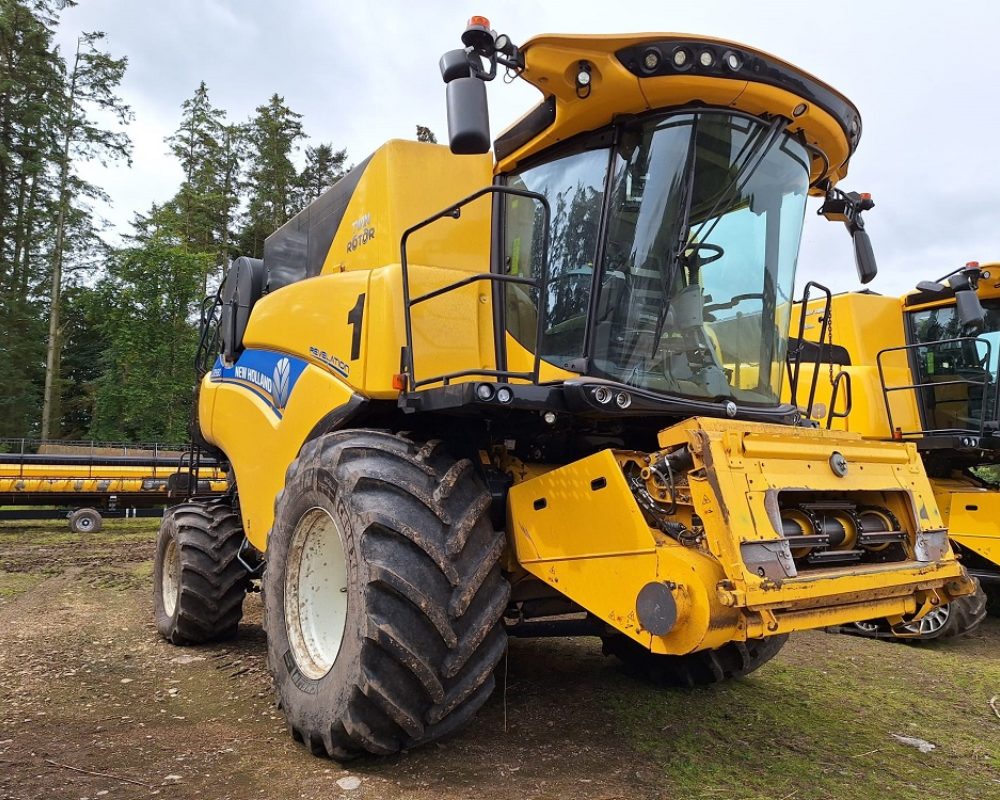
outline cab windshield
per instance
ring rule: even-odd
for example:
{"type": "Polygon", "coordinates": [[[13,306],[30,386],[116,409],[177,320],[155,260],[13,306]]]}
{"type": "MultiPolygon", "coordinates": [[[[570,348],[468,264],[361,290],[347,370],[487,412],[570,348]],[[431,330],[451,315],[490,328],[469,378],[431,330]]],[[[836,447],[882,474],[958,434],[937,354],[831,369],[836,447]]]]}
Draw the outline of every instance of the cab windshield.
{"type": "MultiPolygon", "coordinates": [[[[613,145],[604,140],[508,177],[508,185],[545,194],[551,206],[550,244],[541,357],[559,366],[666,394],[774,405],[779,398],[796,261],[809,179],[809,157],[804,147],[783,131],[782,120],[770,123],[730,112],[677,113],[619,127],[613,145]]],[[[542,212],[521,198],[505,200],[505,268],[508,273],[535,276],[540,272],[542,212]]],[[[505,303],[508,332],[528,349],[534,350],[538,297],[520,286],[509,287],[505,303]]]]}
{"type": "Polygon", "coordinates": [[[984,300],[981,305],[986,313],[981,329],[972,332],[961,323],[954,304],[908,313],[918,383],[923,386],[921,393],[925,425],[928,430],[965,430],[996,429],[998,416],[997,404],[998,364],[1000,360],[1000,300],[984,300]]]}

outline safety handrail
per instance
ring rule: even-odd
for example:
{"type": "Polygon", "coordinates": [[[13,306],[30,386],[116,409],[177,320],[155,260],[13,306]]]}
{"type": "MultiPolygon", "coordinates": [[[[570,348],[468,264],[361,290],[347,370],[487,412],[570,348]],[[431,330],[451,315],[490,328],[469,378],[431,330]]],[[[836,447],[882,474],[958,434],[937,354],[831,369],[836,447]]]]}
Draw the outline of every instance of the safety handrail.
{"type": "Polygon", "coordinates": [[[846,370],[840,370],[835,377],[832,384],[830,400],[826,426],[828,430],[832,428],[832,424],[835,418],[844,419],[848,418],[852,410],[853,404],[853,396],[851,376],[846,370]],[[845,384],[845,409],[841,412],[836,411],[836,405],[838,398],[841,384],[845,384]]]}
{"type": "Polygon", "coordinates": [[[814,281],[810,281],[805,284],[801,301],[799,301],[801,310],[798,329],[797,343],[794,348],[790,347],[785,360],[789,374],[790,400],[793,406],[798,407],[797,397],[802,358],[807,311],[810,300],[810,289],[816,289],[823,293],[825,300],[823,308],[819,340],[812,343],[817,345],[813,371],[805,414],[807,419],[811,419],[815,400],[820,365],[823,361],[823,353],[830,324],[830,314],[832,302],[832,294],[829,288],[814,281]]]}
{"type": "MultiPolygon", "coordinates": [[[[506,379],[522,379],[538,384],[541,366],[541,345],[544,333],[545,315],[545,297],[547,286],[550,215],[550,208],[547,198],[539,193],[498,185],[490,185],[479,190],[405,230],[401,237],[400,248],[406,346],[404,356],[406,389],[412,391],[422,386],[437,383],[448,385],[453,379],[476,375],[506,379]],[[441,374],[420,380],[416,380],[413,344],[412,306],[479,281],[490,281],[493,286],[511,283],[529,286],[538,290],[538,309],[533,370],[529,372],[513,372],[506,369],[506,362],[497,365],[497,370],[473,369],[441,374]],[[444,218],[459,219],[464,206],[488,194],[516,196],[538,201],[543,206],[544,218],[541,269],[537,279],[496,273],[482,273],[473,275],[413,298],[410,294],[407,242],[412,234],[444,218]]],[[[494,340],[505,333],[494,329],[494,340]]]]}
{"type": "MultiPolygon", "coordinates": [[[[987,416],[986,410],[991,374],[989,369],[983,369],[982,381],[976,381],[965,378],[933,382],[917,382],[895,386],[887,386],[883,358],[887,353],[905,351],[909,359],[909,351],[920,349],[929,349],[950,344],[958,344],[966,342],[982,343],[986,345],[985,364],[991,363],[992,346],[988,339],[977,337],[958,337],[930,342],[921,342],[881,349],[876,356],[876,361],[890,432],[894,437],[900,437],[961,432],[968,433],[972,428],[922,428],[918,430],[896,432],[896,427],[893,420],[889,395],[891,392],[908,391],[957,385],[978,386],[982,388],[982,406],[980,411],[978,432],[980,436],[984,435],[987,416]]],[[[923,408],[918,396],[917,403],[918,409],[923,408]]]]}

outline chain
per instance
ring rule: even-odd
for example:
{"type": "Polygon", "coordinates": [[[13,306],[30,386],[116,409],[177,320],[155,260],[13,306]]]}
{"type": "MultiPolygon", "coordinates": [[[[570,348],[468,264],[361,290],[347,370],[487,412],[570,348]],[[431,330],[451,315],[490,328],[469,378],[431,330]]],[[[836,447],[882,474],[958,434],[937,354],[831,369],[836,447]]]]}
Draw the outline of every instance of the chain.
{"type": "Polygon", "coordinates": [[[833,354],[833,349],[834,345],[833,336],[832,302],[827,311],[827,318],[828,344],[829,348],[828,355],[829,379],[832,387],[834,381],[833,354]]]}

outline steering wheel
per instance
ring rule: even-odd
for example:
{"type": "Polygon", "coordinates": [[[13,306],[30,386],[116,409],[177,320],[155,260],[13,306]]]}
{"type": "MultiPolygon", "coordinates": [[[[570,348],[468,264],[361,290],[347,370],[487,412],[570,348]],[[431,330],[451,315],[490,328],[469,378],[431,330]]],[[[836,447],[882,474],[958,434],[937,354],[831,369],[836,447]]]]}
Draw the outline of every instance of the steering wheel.
{"type": "Polygon", "coordinates": [[[707,258],[701,259],[699,256],[699,265],[702,266],[712,263],[718,260],[723,256],[725,252],[723,248],[716,244],[708,242],[694,242],[687,245],[683,251],[686,256],[690,252],[694,253],[703,250],[713,254],[707,258]]]}

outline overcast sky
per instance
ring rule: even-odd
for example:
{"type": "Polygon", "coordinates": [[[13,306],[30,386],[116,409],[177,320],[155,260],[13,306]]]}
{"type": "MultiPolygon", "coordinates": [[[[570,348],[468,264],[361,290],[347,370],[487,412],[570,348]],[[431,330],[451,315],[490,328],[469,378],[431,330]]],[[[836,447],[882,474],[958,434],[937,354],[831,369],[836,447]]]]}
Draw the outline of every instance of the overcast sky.
{"type": "MultiPolygon", "coordinates": [[[[988,2],[884,2],[858,3],[670,1],[494,2],[283,0],[83,0],[64,14],[59,38],[70,52],[80,31],[104,30],[111,53],[130,59],[121,93],[137,114],[130,131],[135,146],[134,166],[87,172],[115,201],[104,214],[123,230],[134,213],[171,197],[182,178],[162,140],[176,128],[180,105],[204,79],[215,104],[226,109],[234,121],[246,119],[275,91],[301,115],[309,138],[348,148],[350,161],[359,161],[390,137],[413,138],[416,123],[426,125],[446,140],[444,92],[436,64],[441,53],[456,46],[469,14],[486,14],[495,28],[520,43],[539,33],[687,32],[728,38],[768,51],[817,75],[850,97],[861,110],[865,132],[843,188],[871,192],[877,205],[866,218],[881,270],[872,288],[887,293],[903,292],[920,279],[935,278],[969,260],[1000,260],[1000,4],[988,2]]],[[[797,284],[814,277],[839,291],[857,287],[850,241],[845,229],[815,216],[816,201],[809,203],[797,284]]],[[[509,86],[498,80],[489,87],[494,136],[537,101],[536,90],[522,82],[509,86]]]]}

